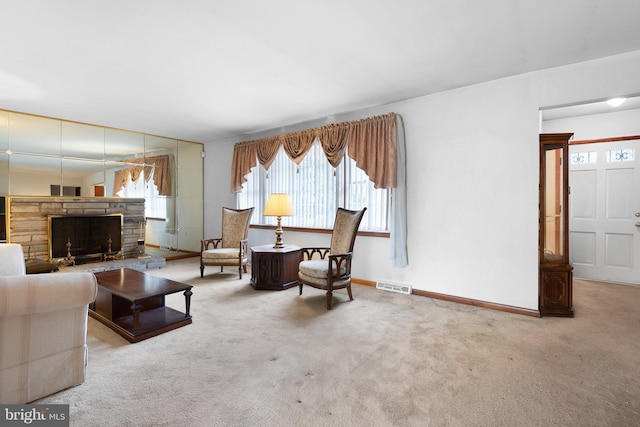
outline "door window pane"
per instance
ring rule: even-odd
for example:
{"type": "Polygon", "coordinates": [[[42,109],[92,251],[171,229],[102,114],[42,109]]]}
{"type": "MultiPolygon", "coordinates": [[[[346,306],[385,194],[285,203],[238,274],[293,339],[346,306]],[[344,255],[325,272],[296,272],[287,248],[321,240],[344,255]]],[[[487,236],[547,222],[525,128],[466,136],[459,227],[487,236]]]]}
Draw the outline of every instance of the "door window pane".
{"type": "Polygon", "coordinates": [[[597,161],[597,152],[577,152],[571,154],[571,164],[575,164],[596,163],[597,161]]]}
{"type": "Polygon", "coordinates": [[[617,162],[630,161],[634,161],[634,149],[623,149],[621,150],[608,150],[606,154],[607,156],[607,162],[617,162]]]}

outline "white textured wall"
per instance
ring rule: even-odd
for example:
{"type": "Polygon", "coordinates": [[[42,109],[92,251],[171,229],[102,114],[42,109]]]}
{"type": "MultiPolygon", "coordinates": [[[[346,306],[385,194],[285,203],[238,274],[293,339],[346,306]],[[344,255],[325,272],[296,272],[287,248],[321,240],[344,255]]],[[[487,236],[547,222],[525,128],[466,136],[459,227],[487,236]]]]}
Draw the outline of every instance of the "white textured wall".
{"type": "Polygon", "coordinates": [[[204,237],[208,238],[221,237],[221,225],[222,215],[221,210],[223,206],[236,208],[236,195],[230,192],[231,159],[232,158],[234,142],[211,143],[205,145],[204,150],[205,154],[204,163],[204,237]]]}
{"type": "Polygon", "coordinates": [[[640,110],[636,109],[609,113],[562,119],[550,120],[542,123],[542,132],[547,133],[560,133],[569,132],[574,133],[574,140],[596,139],[625,136],[640,135],[640,110]]]}
{"type": "MultiPolygon", "coordinates": [[[[61,178],[59,173],[57,174],[12,171],[10,178],[10,193],[13,195],[22,195],[45,196],[51,195],[51,185],[60,185],[61,178]]],[[[82,187],[82,196],[87,196],[86,189],[82,178],[72,177],[65,177],[64,181],[62,185],[67,186],[78,186],[82,187]]]]}
{"type": "MultiPolygon", "coordinates": [[[[613,95],[640,93],[640,52],[508,78],[373,109],[332,117],[337,123],[394,111],[404,117],[407,145],[408,208],[409,238],[408,243],[409,267],[393,269],[387,257],[388,238],[358,237],[352,275],[367,280],[385,279],[410,284],[413,288],[535,310],[538,306],[537,252],[538,238],[538,156],[539,108],[605,98],[613,95]]],[[[207,144],[205,164],[205,233],[219,234],[221,205],[234,206],[235,198],[228,192],[232,144],[241,140],[317,126],[324,123],[309,122],[249,137],[207,144]]],[[[284,242],[301,245],[328,243],[329,236],[310,233],[285,232],[284,242]]],[[[273,231],[250,230],[251,246],[274,241],[273,231]]]]}

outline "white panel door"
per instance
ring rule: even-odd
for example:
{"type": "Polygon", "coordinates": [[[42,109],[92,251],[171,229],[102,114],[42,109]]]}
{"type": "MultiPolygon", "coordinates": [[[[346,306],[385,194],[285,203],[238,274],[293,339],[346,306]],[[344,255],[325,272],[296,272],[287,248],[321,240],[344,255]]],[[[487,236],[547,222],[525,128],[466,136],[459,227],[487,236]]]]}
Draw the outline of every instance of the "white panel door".
{"type": "Polygon", "coordinates": [[[581,278],[626,283],[640,284],[640,140],[616,142],[570,145],[569,184],[570,188],[569,225],[570,246],[569,251],[570,261],[574,267],[574,276],[581,278]]]}

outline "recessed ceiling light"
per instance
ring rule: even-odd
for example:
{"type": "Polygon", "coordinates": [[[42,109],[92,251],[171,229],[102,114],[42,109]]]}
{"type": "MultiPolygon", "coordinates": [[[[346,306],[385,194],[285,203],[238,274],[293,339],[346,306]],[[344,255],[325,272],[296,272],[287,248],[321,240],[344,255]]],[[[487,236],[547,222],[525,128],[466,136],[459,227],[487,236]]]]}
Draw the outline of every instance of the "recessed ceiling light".
{"type": "Polygon", "coordinates": [[[618,107],[619,106],[626,101],[626,98],[613,98],[606,101],[610,106],[614,107],[618,107]]]}

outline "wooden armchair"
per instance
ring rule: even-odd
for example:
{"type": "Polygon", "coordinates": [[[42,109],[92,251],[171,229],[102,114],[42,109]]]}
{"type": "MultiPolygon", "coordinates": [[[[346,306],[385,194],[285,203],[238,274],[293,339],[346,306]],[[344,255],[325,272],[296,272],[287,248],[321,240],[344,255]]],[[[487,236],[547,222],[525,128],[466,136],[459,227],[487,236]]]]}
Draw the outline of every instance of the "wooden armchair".
{"type": "Polygon", "coordinates": [[[247,237],[251,215],[254,207],[240,210],[224,207],[222,209],[222,238],[205,239],[201,241],[200,272],[203,278],[205,266],[220,266],[221,273],[224,266],[237,266],[239,271],[239,278],[242,279],[242,273],[247,271],[248,254],[247,237]]]}
{"type": "Polygon", "coordinates": [[[351,264],[355,239],[361,221],[366,209],[355,211],[338,208],[333,230],[330,248],[310,247],[302,249],[302,257],[299,267],[299,283],[300,295],[302,295],[303,284],[316,288],[326,290],[327,301],[326,305],[328,310],[331,309],[333,290],[346,288],[350,299],[353,300],[351,288],[351,264]]]}

